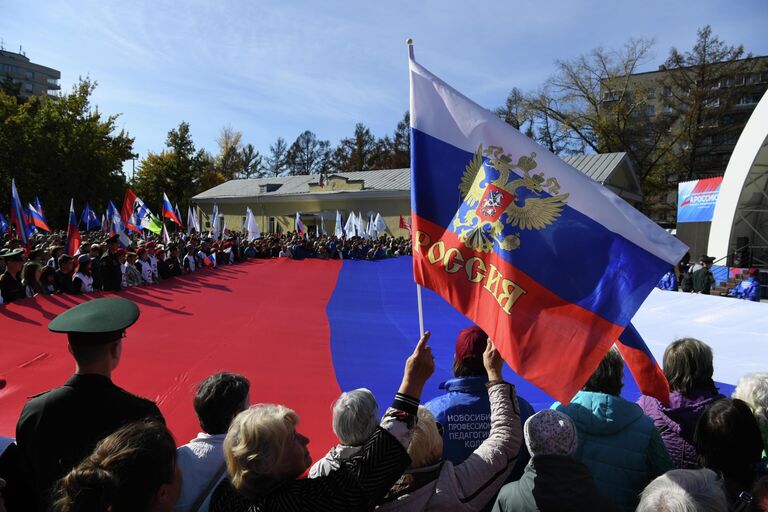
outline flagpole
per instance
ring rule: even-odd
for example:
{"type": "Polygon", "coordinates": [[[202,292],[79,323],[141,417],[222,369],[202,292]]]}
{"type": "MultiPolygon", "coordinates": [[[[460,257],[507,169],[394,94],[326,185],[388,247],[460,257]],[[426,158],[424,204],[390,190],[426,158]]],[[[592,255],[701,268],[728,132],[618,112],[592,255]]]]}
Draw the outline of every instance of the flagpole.
{"type": "MultiPolygon", "coordinates": [[[[417,292],[417,303],[419,326],[420,337],[424,337],[424,323],[423,314],[422,291],[421,287],[417,282],[416,286],[417,292]]],[[[413,43],[413,39],[409,37],[406,41],[406,44],[408,48],[408,55],[410,60],[415,60],[414,53],[413,43]]]]}

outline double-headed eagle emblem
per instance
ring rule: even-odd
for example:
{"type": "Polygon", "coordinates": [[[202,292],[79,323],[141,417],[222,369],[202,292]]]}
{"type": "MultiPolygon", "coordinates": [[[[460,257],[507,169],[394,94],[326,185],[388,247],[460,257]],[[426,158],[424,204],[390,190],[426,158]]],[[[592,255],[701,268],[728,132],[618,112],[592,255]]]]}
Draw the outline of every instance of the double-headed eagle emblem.
{"type": "Polygon", "coordinates": [[[569,194],[560,194],[560,186],[555,178],[544,179],[544,173],[530,174],[536,166],[535,153],[528,156],[521,156],[515,165],[510,155],[504,153],[503,147],[491,146],[484,148],[481,144],[467,166],[459,187],[462,194],[463,202],[453,222],[453,228],[462,242],[468,247],[479,252],[492,252],[495,243],[502,249],[509,251],[517,249],[520,245],[520,233],[525,230],[540,230],[555,222],[561,213],[569,194]]]}

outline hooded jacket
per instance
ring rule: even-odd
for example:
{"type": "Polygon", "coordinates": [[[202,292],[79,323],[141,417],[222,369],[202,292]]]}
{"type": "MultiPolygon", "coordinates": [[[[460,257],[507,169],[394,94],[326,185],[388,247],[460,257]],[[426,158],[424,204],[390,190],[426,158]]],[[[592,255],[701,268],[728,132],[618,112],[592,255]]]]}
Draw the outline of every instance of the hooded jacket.
{"type": "Polygon", "coordinates": [[[622,510],[634,510],[639,501],[639,494],[652,479],[673,467],[659,435],[651,419],[645,415],[639,406],[618,396],[597,392],[579,391],[567,407],[557,402],[551,407],[569,416],[575,422],[579,435],[579,445],[575,456],[590,469],[599,490],[622,510]]]}
{"type": "Polygon", "coordinates": [[[693,391],[687,395],[677,392],[670,393],[670,405],[665,405],[655,398],[648,396],[641,396],[637,403],[646,415],[650,417],[660,434],[674,466],[678,469],[693,469],[698,467],[698,454],[693,445],[693,437],[697,421],[710,405],[725,396],[712,391],[699,389],[693,391]]]}
{"type": "Polygon", "coordinates": [[[492,512],[578,512],[582,511],[605,512],[618,510],[598,489],[587,467],[582,463],[572,457],[561,455],[537,455],[532,458],[520,480],[506,485],[501,489],[492,512]]]}

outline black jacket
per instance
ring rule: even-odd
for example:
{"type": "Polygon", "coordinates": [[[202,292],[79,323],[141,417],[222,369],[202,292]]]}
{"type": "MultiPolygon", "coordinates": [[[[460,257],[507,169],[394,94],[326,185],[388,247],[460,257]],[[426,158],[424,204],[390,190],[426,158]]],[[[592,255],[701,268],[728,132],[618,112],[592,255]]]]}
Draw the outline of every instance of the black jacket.
{"type": "Polygon", "coordinates": [[[0,277],[0,294],[2,294],[4,304],[27,297],[26,296],[23,285],[22,287],[20,276],[13,276],[7,269],[0,277]]]}
{"type": "Polygon", "coordinates": [[[215,490],[210,503],[210,512],[237,512],[360,511],[373,510],[376,504],[397,480],[410,463],[410,458],[405,449],[391,434],[379,427],[366,442],[359,454],[344,462],[339,469],[326,476],[310,479],[301,479],[288,482],[269,494],[254,501],[250,501],[237,493],[226,478],[215,490]]]}
{"type": "Polygon", "coordinates": [[[47,511],[53,484],[92,452],[97,442],[126,424],[148,417],[162,418],[160,411],[153,402],[127,392],[117,386],[108,377],[92,374],[75,374],[63,386],[34,397],[27,402],[20,416],[16,430],[20,466],[23,483],[32,510],[47,511]]]}
{"type": "MultiPolygon", "coordinates": [[[[117,256],[108,252],[103,255],[99,261],[99,273],[101,289],[105,291],[120,291],[122,283],[122,275],[121,266],[117,256]]],[[[94,282],[94,288],[96,287],[94,282]]]]}

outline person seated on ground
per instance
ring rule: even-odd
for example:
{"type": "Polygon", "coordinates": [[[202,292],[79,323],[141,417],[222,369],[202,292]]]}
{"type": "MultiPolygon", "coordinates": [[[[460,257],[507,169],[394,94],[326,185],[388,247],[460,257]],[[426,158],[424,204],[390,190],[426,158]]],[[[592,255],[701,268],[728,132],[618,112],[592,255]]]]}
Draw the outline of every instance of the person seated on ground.
{"type": "Polygon", "coordinates": [[[310,469],[308,477],[313,478],[327,475],[332,471],[339,469],[341,463],[359,452],[365,442],[373,433],[378,425],[379,411],[378,404],[374,396],[368,389],[362,388],[343,393],[333,404],[333,431],[341,443],[332,448],[324,457],[316,462],[310,469]]]}
{"type": "Polygon", "coordinates": [[[211,501],[211,512],[310,510],[317,511],[370,510],[400,476],[410,462],[407,450],[416,421],[419,399],[425,383],[434,371],[434,359],[428,343],[428,331],[419,341],[406,363],[402,382],[391,408],[384,414],[379,428],[371,435],[357,455],[326,476],[310,479],[297,479],[312,463],[307,447],[309,440],[297,431],[298,414],[283,405],[261,404],[253,406],[234,418],[224,442],[224,451],[229,478],[218,486],[211,501]]]}
{"type": "Polygon", "coordinates": [[[674,267],[672,267],[660,280],[656,287],[662,290],[673,291],[677,291],[678,289],[677,280],[674,267]]]}
{"type": "Polygon", "coordinates": [[[522,432],[514,386],[503,381],[501,370],[503,362],[492,341],[488,338],[483,360],[489,380],[487,384],[491,410],[491,433],[465,461],[457,465],[443,458],[443,439],[433,415],[426,407],[419,407],[418,420],[408,452],[411,458],[411,463],[408,469],[391,489],[377,509],[382,511],[397,510],[419,511],[424,510],[480,510],[492,501],[514,467],[522,442],[522,432]]]}
{"type": "Polygon", "coordinates": [[[157,271],[160,279],[165,280],[171,278],[171,272],[167,262],[165,260],[165,249],[159,249],[156,251],[157,265],[157,271]]]}
{"type": "Polygon", "coordinates": [[[90,256],[86,254],[81,254],[78,258],[78,265],[77,270],[73,277],[73,294],[80,294],[94,292],[93,284],[94,282],[91,271],[92,265],[92,261],[90,256]]]}
{"type": "Polygon", "coordinates": [[[54,245],[49,248],[51,255],[50,259],[47,260],[47,265],[55,270],[59,270],[59,257],[63,254],[64,248],[58,245],[54,245]]]}
{"type": "Polygon", "coordinates": [[[135,264],[136,269],[138,270],[141,276],[141,284],[152,284],[155,282],[154,277],[154,272],[151,263],[149,259],[149,255],[145,247],[139,247],[137,250],[138,259],[135,264]]]}
{"type": "Polygon", "coordinates": [[[182,478],[176,460],[175,442],[171,434],[163,423],[156,421],[137,421],[124,426],[100,441],[93,452],[75,467],[58,482],[53,507],[53,512],[170,512],[180,493],[182,478]]]}
{"type": "Polygon", "coordinates": [[[493,507],[493,512],[547,512],[612,511],[617,510],[598,489],[588,468],[574,457],[578,443],[578,434],[572,420],[567,416],[554,410],[549,409],[540,411],[529,418],[524,424],[524,437],[531,459],[525,468],[523,476],[519,480],[503,486],[493,507]]]}
{"type": "Polygon", "coordinates": [[[57,293],[68,294],[73,294],[74,292],[73,282],[74,266],[74,259],[70,256],[66,254],[62,254],[59,259],[59,270],[55,271],[54,286],[57,293]]]}
{"type": "Polygon", "coordinates": [[[184,273],[190,273],[195,272],[198,266],[198,262],[196,257],[195,246],[189,243],[186,247],[187,253],[183,260],[183,267],[184,273]]]}
{"type": "Polygon", "coordinates": [[[730,290],[728,295],[736,298],[758,302],[760,301],[760,291],[759,270],[756,268],[750,268],[747,275],[748,277],[744,279],[735,287],[730,290]]]}
{"type": "MultiPolygon", "coordinates": [[[[436,421],[443,426],[443,457],[456,465],[466,460],[490,433],[490,417],[491,409],[486,385],[488,377],[483,361],[483,355],[487,346],[488,335],[478,326],[470,326],[460,332],[456,340],[453,367],[454,378],[440,384],[439,388],[445,390],[446,394],[437,397],[424,405],[434,416],[436,421]]],[[[519,479],[530,457],[525,446],[521,446],[521,452],[508,481],[519,479]]],[[[519,413],[521,425],[535,412],[530,404],[518,395],[519,413]]]]}
{"type": "Polygon", "coordinates": [[[182,264],[179,258],[179,253],[178,244],[172,243],[168,245],[168,257],[164,260],[168,266],[169,271],[171,276],[177,277],[182,275],[183,271],[182,264]]]}
{"type": "Polygon", "coordinates": [[[722,481],[715,472],[708,469],[676,469],[668,472],[654,479],[642,492],[636,512],[676,512],[680,511],[713,512],[728,512],[728,507],[722,481]]]}
{"type": "Polygon", "coordinates": [[[701,465],[721,474],[724,480],[727,500],[731,508],[737,503],[742,492],[749,492],[756,479],[756,470],[761,457],[763,445],[759,427],[748,405],[739,399],[722,398],[710,406],[699,419],[694,436],[694,444],[698,451],[701,465]]]}
{"type": "Polygon", "coordinates": [[[755,372],[747,374],[740,378],[734,391],[731,397],[743,401],[749,406],[756,420],[759,427],[763,444],[762,461],[760,472],[762,474],[768,474],[768,459],[766,459],[768,452],[768,373],[755,372]]]}
{"type": "Polygon", "coordinates": [[[40,264],[36,262],[29,261],[24,264],[22,275],[22,284],[24,287],[26,297],[33,297],[44,292],[40,280],[42,273],[42,268],[40,264]]]}
{"type": "Polygon", "coordinates": [[[121,360],[124,332],[139,318],[139,309],[134,303],[122,298],[102,298],[84,302],[57,316],[48,326],[49,330],[67,334],[68,348],[75,361],[75,373],[63,386],[31,398],[23,408],[16,428],[19,462],[27,505],[26,511],[49,511],[52,485],[91,452],[98,441],[127,423],[150,417],[162,420],[162,414],[153,402],[124,391],[112,382],[111,376],[121,360]]]}
{"type": "Polygon", "coordinates": [[[579,444],[575,457],[588,466],[598,487],[620,510],[635,510],[639,494],[650,481],[674,467],[662,440],[651,419],[644,414],[640,406],[624,399],[620,395],[623,384],[624,362],[617,348],[612,346],[588,381],[567,406],[556,401],[551,407],[571,417],[579,433],[579,444]]]}
{"type": "Polygon", "coordinates": [[[55,271],[51,266],[45,265],[42,269],[40,276],[40,282],[43,295],[52,295],[55,291],[55,271]]]}
{"type": "Polygon", "coordinates": [[[642,395],[638,402],[644,413],[652,419],[663,440],[674,466],[679,469],[691,469],[698,468],[698,454],[693,444],[693,436],[698,419],[713,402],[724,397],[715,386],[713,379],[713,355],[710,347],[697,339],[683,338],[673,342],[666,348],[663,358],[663,370],[670,387],[670,404],[664,404],[654,397],[642,395]]]}
{"type": "Polygon", "coordinates": [[[124,265],[125,278],[127,287],[139,286],[143,284],[143,280],[137,264],[138,260],[137,254],[133,252],[129,252],[126,257],[126,261],[124,265]]]}
{"type": "Polygon", "coordinates": [[[248,379],[241,375],[221,372],[209,376],[198,386],[194,399],[194,409],[202,431],[188,443],[178,448],[178,464],[183,476],[182,491],[174,511],[179,512],[207,512],[209,508],[210,496],[215,487],[226,474],[223,446],[225,436],[233,418],[248,407],[250,385],[248,379]]]}
{"type": "Polygon", "coordinates": [[[22,278],[21,274],[24,263],[23,249],[5,249],[0,254],[0,258],[5,261],[6,269],[0,277],[0,295],[2,295],[3,302],[7,304],[26,297],[24,288],[21,282],[22,278]]]}

